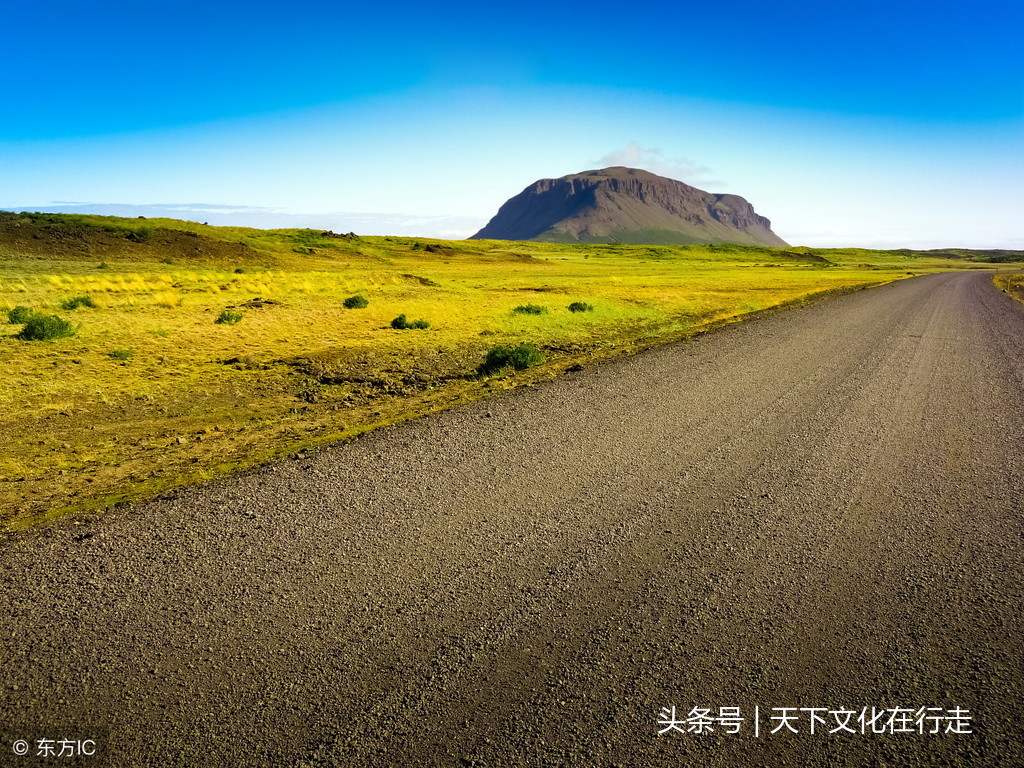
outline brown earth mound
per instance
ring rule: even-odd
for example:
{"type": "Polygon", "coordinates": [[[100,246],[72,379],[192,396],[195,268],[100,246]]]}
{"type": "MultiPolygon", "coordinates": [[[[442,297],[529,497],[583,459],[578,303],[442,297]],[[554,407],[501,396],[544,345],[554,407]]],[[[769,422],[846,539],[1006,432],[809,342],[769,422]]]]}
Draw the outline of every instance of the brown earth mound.
{"type": "Polygon", "coordinates": [[[470,239],[529,240],[559,242],[654,244],[709,244],[724,243],[775,246],[786,246],[785,242],[772,231],[770,220],[756,213],[748,201],[738,195],[709,193],[675,180],[634,168],[612,167],[551,179],[539,180],[505,203],[487,225],[470,239]]]}
{"type": "Polygon", "coordinates": [[[77,221],[73,217],[44,214],[18,214],[0,211],[0,253],[57,256],[72,260],[83,259],[148,261],[205,261],[249,264],[266,260],[267,256],[242,243],[211,239],[192,232],[149,226],[142,219],[135,228],[118,223],[104,226],[85,221],[77,221]]]}

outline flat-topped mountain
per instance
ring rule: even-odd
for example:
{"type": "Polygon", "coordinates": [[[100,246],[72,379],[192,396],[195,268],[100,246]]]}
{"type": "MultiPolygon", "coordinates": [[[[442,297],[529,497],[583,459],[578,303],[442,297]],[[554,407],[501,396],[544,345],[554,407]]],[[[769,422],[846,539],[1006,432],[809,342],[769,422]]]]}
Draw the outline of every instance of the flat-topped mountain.
{"type": "Polygon", "coordinates": [[[738,195],[709,193],[681,182],[638,169],[612,167],[537,181],[506,202],[488,224],[471,238],[555,242],[662,244],[708,244],[731,243],[755,245],[782,246],[788,245],[772,231],[770,221],[756,213],[748,201],[738,195]]]}

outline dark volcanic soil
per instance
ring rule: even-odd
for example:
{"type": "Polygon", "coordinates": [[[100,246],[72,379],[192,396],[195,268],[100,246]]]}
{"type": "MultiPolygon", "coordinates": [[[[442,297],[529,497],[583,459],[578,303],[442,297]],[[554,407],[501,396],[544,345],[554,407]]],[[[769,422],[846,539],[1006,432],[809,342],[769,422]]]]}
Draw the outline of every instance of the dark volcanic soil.
{"type": "Polygon", "coordinates": [[[774,315],[367,436],[352,443],[107,516],[92,526],[65,525],[4,544],[0,574],[4,616],[0,631],[0,764],[31,765],[11,754],[14,739],[95,738],[109,765],[518,766],[1011,766],[1024,764],[1021,718],[1024,418],[1024,308],[996,291],[985,274],[946,274],[906,281],[774,315]],[[767,734],[772,707],[969,709],[973,734],[809,734],[806,712],[795,734],[767,734]],[[674,705],[683,717],[695,707],[761,708],[762,732],[658,735],[660,710],[674,705]]]}

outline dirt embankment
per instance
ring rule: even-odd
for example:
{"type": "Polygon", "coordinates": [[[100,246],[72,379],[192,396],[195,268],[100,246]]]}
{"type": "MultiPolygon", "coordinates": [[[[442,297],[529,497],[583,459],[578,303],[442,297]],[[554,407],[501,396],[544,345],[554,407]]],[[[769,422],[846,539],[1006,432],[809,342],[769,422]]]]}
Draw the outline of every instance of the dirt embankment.
{"type": "Polygon", "coordinates": [[[1024,302],[1024,272],[1016,272],[1014,273],[1000,273],[994,276],[994,281],[997,287],[1005,293],[1018,301],[1024,302]]]}

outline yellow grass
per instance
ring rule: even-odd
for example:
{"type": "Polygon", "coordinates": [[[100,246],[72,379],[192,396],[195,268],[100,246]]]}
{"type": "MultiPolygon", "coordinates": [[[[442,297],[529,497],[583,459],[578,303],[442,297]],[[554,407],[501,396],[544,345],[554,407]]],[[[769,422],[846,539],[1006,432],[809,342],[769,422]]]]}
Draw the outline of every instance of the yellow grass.
{"type": "Polygon", "coordinates": [[[995,275],[994,279],[995,285],[1012,297],[1019,301],[1024,302],[1024,272],[1018,272],[1004,273],[1006,272],[995,275]]]}
{"type": "Polygon", "coordinates": [[[76,337],[48,342],[24,342],[13,338],[20,326],[0,325],[0,356],[5,374],[0,392],[0,524],[15,528],[70,511],[82,511],[210,477],[279,455],[558,372],[573,364],[598,359],[821,292],[883,282],[929,271],[977,264],[859,251],[821,251],[833,265],[804,263],[770,249],[625,246],[569,246],[528,243],[419,241],[368,237],[335,251],[314,248],[305,256],[284,247],[286,237],[262,235],[275,267],[114,261],[101,270],[94,261],[27,258],[9,254],[0,260],[0,309],[21,305],[70,320],[79,327],[76,337]],[[491,381],[473,374],[491,345],[514,342],[535,342],[549,359],[542,368],[491,381]],[[388,325],[399,314],[430,321],[429,330],[393,330],[388,325]],[[62,300],[91,295],[97,307],[59,310],[62,300]],[[244,316],[237,325],[213,323],[221,311],[232,306],[244,316]],[[344,310],[341,301],[358,292],[370,300],[366,309],[344,310]],[[537,316],[512,313],[521,304],[543,304],[549,311],[537,316]],[[574,300],[593,304],[595,311],[575,314],[565,309],[574,300]],[[114,350],[131,350],[130,360],[112,358],[114,350]],[[423,244],[443,245],[439,252],[425,252],[423,244]]]}

